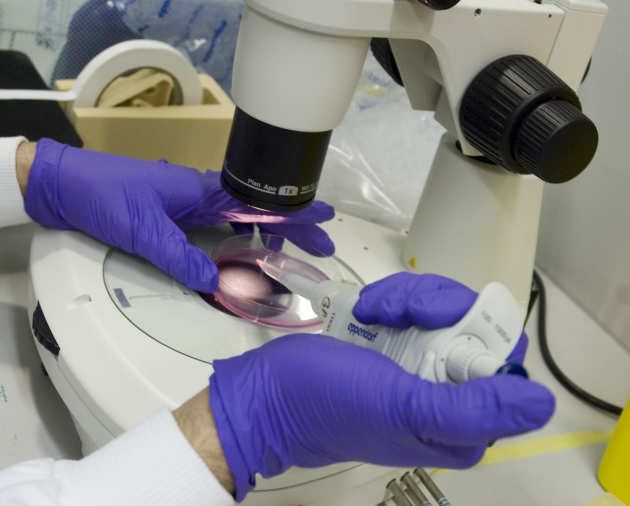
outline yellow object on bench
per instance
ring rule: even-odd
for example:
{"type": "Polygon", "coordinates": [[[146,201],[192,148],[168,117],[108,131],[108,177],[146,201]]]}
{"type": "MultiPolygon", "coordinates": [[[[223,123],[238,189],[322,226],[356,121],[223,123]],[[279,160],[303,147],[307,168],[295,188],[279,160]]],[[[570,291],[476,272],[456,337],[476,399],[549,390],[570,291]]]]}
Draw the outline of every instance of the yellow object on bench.
{"type": "Polygon", "coordinates": [[[599,497],[585,504],[584,506],[625,506],[625,504],[618,499],[613,495],[609,493],[605,493],[599,497]]]}
{"type": "Polygon", "coordinates": [[[599,467],[598,476],[598,480],[604,489],[612,493],[624,503],[630,504],[630,400],[622,413],[608,445],[599,467]]]}

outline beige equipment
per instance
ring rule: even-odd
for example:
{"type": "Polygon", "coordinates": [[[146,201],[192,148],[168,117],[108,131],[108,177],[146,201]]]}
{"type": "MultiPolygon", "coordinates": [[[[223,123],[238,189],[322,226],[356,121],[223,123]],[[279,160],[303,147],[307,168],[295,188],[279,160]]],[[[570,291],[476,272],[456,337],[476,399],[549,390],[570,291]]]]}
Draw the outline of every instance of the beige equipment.
{"type": "MultiPolygon", "coordinates": [[[[141,69],[127,76],[115,78],[102,92],[95,107],[74,107],[74,127],[84,142],[84,147],[88,149],[148,160],[164,158],[170,162],[196,168],[202,171],[211,170],[216,171],[221,170],[234,112],[234,106],[229,97],[209,75],[199,74],[203,95],[202,103],[198,105],[179,105],[172,103],[176,84],[169,74],[151,69],[141,69]]],[[[59,91],[68,91],[72,89],[75,80],[57,80],[54,88],[59,91]]]]}

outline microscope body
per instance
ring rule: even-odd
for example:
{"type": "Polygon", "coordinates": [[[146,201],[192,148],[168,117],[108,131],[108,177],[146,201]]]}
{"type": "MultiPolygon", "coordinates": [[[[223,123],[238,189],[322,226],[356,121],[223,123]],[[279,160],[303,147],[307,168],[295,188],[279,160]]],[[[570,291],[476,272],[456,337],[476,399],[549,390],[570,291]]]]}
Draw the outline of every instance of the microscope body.
{"type": "Polygon", "coordinates": [[[561,182],[575,176],[590,162],[597,143],[597,131],[581,113],[575,90],[582,80],[608,10],[600,0],[462,0],[445,10],[435,10],[416,0],[247,0],[237,46],[232,92],[237,108],[223,173],[224,189],[248,204],[275,211],[290,211],[308,206],[314,198],[331,131],[341,122],[353,96],[372,37],[387,39],[413,110],[436,110],[436,117],[446,128],[403,251],[405,267],[416,272],[433,272],[452,277],[478,290],[491,281],[502,281],[524,307],[528,302],[544,181],[561,182]]]}

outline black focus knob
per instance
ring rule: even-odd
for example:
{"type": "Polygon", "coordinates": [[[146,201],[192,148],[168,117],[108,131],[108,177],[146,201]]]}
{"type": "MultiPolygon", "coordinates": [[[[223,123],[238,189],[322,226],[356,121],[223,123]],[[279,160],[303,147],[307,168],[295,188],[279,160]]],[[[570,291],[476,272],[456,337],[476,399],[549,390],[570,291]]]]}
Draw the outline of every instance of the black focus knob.
{"type": "Polygon", "coordinates": [[[520,166],[547,182],[554,183],[561,183],[572,179],[590,163],[596,150],[598,141],[598,133],[594,124],[573,105],[565,101],[558,100],[543,103],[534,109],[523,121],[517,133],[514,146],[515,157],[520,166]]]}
{"type": "Polygon", "coordinates": [[[450,8],[457,4],[461,0],[417,0],[421,3],[435,10],[445,10],[450,8]]]}
{"type": "Polygon", "coordinates": [[[545,181],[555,183],[565,182],[577,176],[590,162],[596,150],[598,141],[597,129],[590,119],[581,113],[581,105],[575,92],[555,74],[533,57],[522,55],[514,55],[499,59],[488,66],[475,77],[463,97],[460,109],[460,125],[467,140],[493,162],[514,172],[527,174],[533,173],[545,181]]]}

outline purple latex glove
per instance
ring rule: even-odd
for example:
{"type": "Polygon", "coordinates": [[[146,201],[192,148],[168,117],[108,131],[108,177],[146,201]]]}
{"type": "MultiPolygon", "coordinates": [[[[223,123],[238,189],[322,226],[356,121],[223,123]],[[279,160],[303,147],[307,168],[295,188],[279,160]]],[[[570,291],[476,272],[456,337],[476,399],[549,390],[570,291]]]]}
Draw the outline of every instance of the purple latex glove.
{"type": "Polygon", "coordinates": [[[209,172],[202,174],[191,168],[170,164],[164,161],[152,162],[74,148],[46,138],[38,142],[36,155],[30,171],[25,201],[25,209],[32,219],[46,227],[82,231],[106,243],[145,258],[193,290],[215,292],[218,282],[217,269],[206,253],[188,243],[184,231],[203,225],[213,225],[227,222],[256,223],[265,231],[285,237],[303,249],[314,254],[331,255],[334,251],[334,245],[326,233],[315,224],[334,218],[334,208],[317,200],[307,209],[284,215],[256,210],[229,196],[221,187],[219,173],[209,172]]]}
{"type": "Polygon", "coordinates": [[[545,387],[520,377],[508,375],[477,379],[457,385],[429,382],[406,372],[383,354],[322,335],[298,334],[279,338],[237,357],[213,361],[214,373],[210,379],[210,404],[223,450],[236,485],[236,500],[241,501],[255,484],[255,473],[269,478],[281,473],[291,466],[316,467],[344,461],[358,461],[390,466],[466,468],[478,463],[490,441],[540,428],[550,419],[555,407],[554,397],[545,387]]]}
{"type": "MultiPolygon", "coordinates": [[[[380,324],[396,328],[405,328],[416,325],[426,329],[435,329],[454,325],[466,314],[475,301],[478,294],[461,283],[442,276],[431,274],[416,274],[401,272],[382,279],[363,288],[353,311],[355,318],[365,324],[380,324]]],[[[506,361],[522,364],[528,347],[528,336],[523,331],[518,342],[506,361]]]]}

